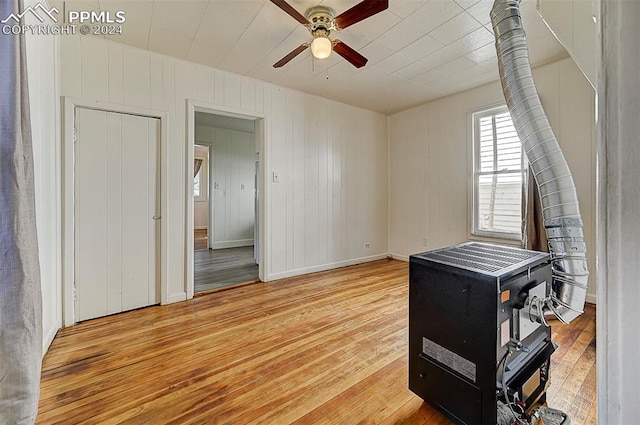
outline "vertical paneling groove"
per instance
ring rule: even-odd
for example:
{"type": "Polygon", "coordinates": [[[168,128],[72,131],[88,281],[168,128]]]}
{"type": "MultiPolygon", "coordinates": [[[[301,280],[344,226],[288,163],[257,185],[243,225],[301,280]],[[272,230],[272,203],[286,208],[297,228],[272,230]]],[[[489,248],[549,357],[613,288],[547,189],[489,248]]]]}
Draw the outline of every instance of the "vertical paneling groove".
{"type": "Polygon", "coordinates": [[[123,63],[124,67],[123,80],[124,93],[123,98],[123,103],[127,105],[150,108],[150,89],[151,81],[149,59],[149,52],[136,49],[123,48],[123,63]]]}
{"type": "Polygon", "coordinates": [[[294,269],[304,268],[305,256],[304,231],[305,227],[305,188],[306,184],[305,175],[305,147],[304,143],[305,139],[305,109],[304,98],[300,93],[296,93],[292,100],[292,109],[293,131],[294,144],[293,149],[293,189],[294,203],[293,207],[294,211],[293,220],[293,243],[292,247],[293,255],[294,269]]]}
{"type": "Polygon", "coordinates": [[[219,70],[214,70],[214,103],[220,105],[224,105],[225,101],[224,76],[224,73],[219,70]]]}
{"type": "Polygon", "coordinates": [[[108,86],[109,80],[108,73],[109,69],[108,65],[109,57],[107,44],[99,40],[92,38],[88,38],[81,44],[81,54],[84,59],[81,66],[81,89],[84,96],[93,100],[108,101],[108,86]]]}
{"type": "Polygon", "coordinates": [[[294,161],[293,163],[295,139],[293,111],[294,109],[294,98],[295,94],[288,90],[286,94],[287,101],[286,110],[286,170],[285,174],[286,188],[286,199],[287,199],[285,216],[286,218],[286,236],[287,252],[286,267],[290,270],[294,268],[294,237],[295,215],[295,182],[297,177],[294,172],[294,161]]]}
{"type": "Polygon", "coordinates": [[[286,271],[287,252],[286,239],[286,137],[286,95],[284,89],[274,87],[271,91],[271,114],[273,118],[271,124],[271,161],[272,171],[279,174],[279,182],[272,182],[272,172],[267,172],[270,176],[269,180],[272,188],[271,193],[271,250],[272,272],[276,273],[286,271]]]}
{"type": "Polygon", "coordinates": [[[159,110],[163,109],[163,67],[162,58],[159,54],[151,53],[149,55],[150,83],[150,108],[159,110]]]}
{"type": "MultiPolygon", "coordinates": [[[[347,255],[346,249],[348,237],[347,233],[346,212],[346,194],[347,178],[345,170],[346,159],[344,154],[347,138],[344,131],[341,135],[338,151],[339,164],[338,165],[339,184],[337,190],[339,198],[339,206],[338,210],[339,224],[339,230],[334,236],[339,243],[338,256],[343,257],[347,255]]],[[[347,124],[345,120],[341,119],[341,123],[346,132],[347,124]]]]}
{"type": "MultiPolygon", "coordinates": [[[[341,240],[342,231],[341,224],[342,223],[341,216],[341,187],[342,183],[341,174],[341,159],[340,152],[342,148],[341,144],[343,137],[341,133],[338,133],[334,139],[333,148],[333,167],[332,171],[333,177],[333,227],[332,231],[333,253],[333,259],[339,258],[342,254],[341,249],[342,245],[341,240]]],[[[341,118],[339,117],[333,120],[335,126],[342,128],[343,123],[341,118]]]]}
{"type": "Polygon", "coordinates": [[[264,111],[264,84],[260,81],[256,81],[255,92],[255,99],[256,107],[255,111],[259,113],[263,113],[264,111]]]}
{"type": "Polygon", "coordinates": [[[327,102],[322,103],[319,113],[319,126],[318,131],[319,135],[317,156],[316,156],[318,164],[317,170],[318,188],[318,218],[316,222],[316,231],[318,235],[318,248],[317,261],[324,263],[328,262],[327,253],[327,246],[328,242],[326,214],[327,214],[327,206],[326,191],[327,179],[326,158],[327,154],[326,149],[326,145],[328,137],[329,114],[327,102]]]}
{"type": "Polygon", "coordinates": [[[334,149],[335,133],[336,126],[335,119],[332,119],[328,124],[327,159],[326,168],[327,166],[327,253],[328,261],[331,262],[335,261],[335,254],[334,249],[335,245],[333,241],[334,227],[334,222],[333,218],[334,212],[334,206],[333,189],[335,182],[333,165],[335,148],[334,149]]]}
{"type": "Polygon", "coordinates": [[[82,95],[81,81],[82,77],[81,40],[79,37],[65,37],[60,39],[60,55],[62,59],[60,62],[60,78],[61,90],[64,95],[74,97],[80,98],[82,95]]]}
{"type": "Polygon", "coordinates": [[[241,80],[241,90],[240,105],[241,109],[249,111],[256,111],[256,84],[255,80],[249,78],[243,77],[241,80]]]}
{"type": "Polygon", "coordinates": [[[197,89],[194,94],[196,99],[202,101],[209,103],[213,103],[215,98],[215,85],[211,83],[214,81],[213,73],[213,69],[200,65],[198,65],[196,69],[195,81],[195,85],[197,89]]]}
{"type": "Polygon", "coordinates": [[[109,102],[120,104],[123,103],[124,90],[123,85],[123,50],[121,45],[113,44],[109,44],[108,49],[108,92],[109,90],[108,98],[109,102]]]}

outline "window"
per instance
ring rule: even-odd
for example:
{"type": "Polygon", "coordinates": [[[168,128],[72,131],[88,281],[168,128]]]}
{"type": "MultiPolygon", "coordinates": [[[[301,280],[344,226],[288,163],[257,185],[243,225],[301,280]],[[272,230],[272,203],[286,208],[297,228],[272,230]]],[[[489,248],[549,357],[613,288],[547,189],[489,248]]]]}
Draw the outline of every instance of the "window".
{"type": "Polygon", "coordinates": [[[194,197],[200,197],[201,195],[201,187],[200,182],[202,174],[202,169],[199,169],[194,179],[194,197]]]}
{"type": "Polygon", "coordinates": [[[207,167],[208,160],[208,156],[206,155],[197,154],[194,159],[194,170],[193,189],[194,201],[206,201],[208,198],[208,165],[207,167]]]}
{"type": "Polygon", "coordinates": [[[477,112],[472,114],[473,133],[473,198],[472,235],[522,240],[522,201],[526,174],[525,159],[522,151],[522,147],[509,113],[505,106],[477,112]]]}

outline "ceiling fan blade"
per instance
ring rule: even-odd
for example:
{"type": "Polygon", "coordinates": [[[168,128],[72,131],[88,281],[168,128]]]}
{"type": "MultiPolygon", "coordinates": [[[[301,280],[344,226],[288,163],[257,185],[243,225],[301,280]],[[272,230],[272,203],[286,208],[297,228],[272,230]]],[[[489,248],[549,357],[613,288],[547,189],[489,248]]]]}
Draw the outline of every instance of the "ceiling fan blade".
{"type": "Polygon", "coordinates": [[[280,8],[299,22],[304,25],[307,25],[309,22],[307,18],[306,18],[293,7],[284,0],[271,0],[271,2],[280,8]]]}
{"type": "Polygon", "coordinates": [[[351,25],[363,20],[380,12],[387,9],[389,5],[388,0],[364,0],[350,9],[344,12],[335,18],[335,23],[340,29],[344,29],[351,25]]]}
{"type": "Polygon", "coordinates": [[[303,44],[299,46],[291,52],[284,57],[279,61],[273,65],[274,68],[278,68],[282,67],[309,47],[309,43],[303,43],[303,44]]]}
{"type": "Polygon", "coordinates": [[[358,68],[363,67],[367,63],[368,59],[361,55],[353,49],[344,43],[339,40],[335,40],[335,43],[333,47],[334,51],[348,61],[353,65],[358,68]]]}

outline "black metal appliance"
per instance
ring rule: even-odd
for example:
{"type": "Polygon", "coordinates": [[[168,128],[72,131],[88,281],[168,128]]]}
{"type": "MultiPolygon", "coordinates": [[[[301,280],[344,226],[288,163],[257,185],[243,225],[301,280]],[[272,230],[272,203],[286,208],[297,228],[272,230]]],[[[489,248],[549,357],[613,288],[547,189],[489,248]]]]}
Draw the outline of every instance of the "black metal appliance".
{"type": "Polygon", "coordinates": [[[409,389],[457,422],[465,424],[496,424],[498,404],[503,403],[515,409],[527,409],[534,403],[544,401],[551,354],[556,350],[551,340],[551,329],[537,321],[536,299],[543,299],[549,294],[551,282],[551,268],[548,254],[540,252],[481,243],[471,242],[410,256],[409,320],[409,389]]]}

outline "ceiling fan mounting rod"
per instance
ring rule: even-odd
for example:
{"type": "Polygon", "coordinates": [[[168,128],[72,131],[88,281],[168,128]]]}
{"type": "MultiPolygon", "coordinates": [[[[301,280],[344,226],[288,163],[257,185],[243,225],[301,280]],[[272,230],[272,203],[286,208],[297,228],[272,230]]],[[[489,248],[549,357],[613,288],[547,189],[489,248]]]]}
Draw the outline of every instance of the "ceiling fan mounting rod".
{"type": "Polygon", "coordinates": [[[311,33],[315,35],[316,31],[323,30],[327,32],[327,36],[331,30],[338,30],[338,29],[335,23],[335,19],[336,13],[332,8],[324,6],[317,6],[309,9],[305,12],[305,17],[309,20],[308,27],[311,33]]]}
{"type": "Polygon", "coordinates": [[[311,30],[311,34],[312,34],[314,38],[321,37],[326,37],[328,38],[330,34],[330,32],[328,29],[322,28],[317,28],[313,30],[311,30]]]}

